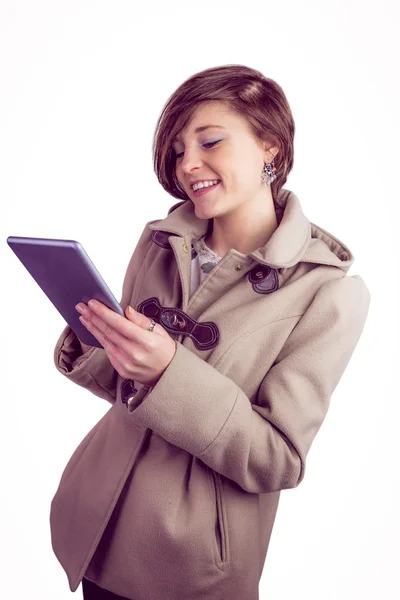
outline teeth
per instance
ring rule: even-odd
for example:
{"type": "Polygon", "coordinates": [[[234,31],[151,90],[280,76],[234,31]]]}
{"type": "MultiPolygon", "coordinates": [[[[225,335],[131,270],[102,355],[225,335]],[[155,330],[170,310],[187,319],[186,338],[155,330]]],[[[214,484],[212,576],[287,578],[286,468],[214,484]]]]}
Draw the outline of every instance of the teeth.
{"type": "Polygon", "coordinates": [[[218,183],[219,180],[217,179],[213,180],[195,183],[192,187],[193,191],[195,191],[204,187],[208,187],[214,184],[218,183]]]}

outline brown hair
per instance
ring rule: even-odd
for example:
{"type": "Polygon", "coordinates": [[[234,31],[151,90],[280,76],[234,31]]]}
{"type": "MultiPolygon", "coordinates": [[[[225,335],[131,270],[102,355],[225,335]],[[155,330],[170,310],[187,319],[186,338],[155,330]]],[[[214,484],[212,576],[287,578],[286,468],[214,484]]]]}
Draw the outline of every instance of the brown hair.
{"type": "Polygon", "coordinates": [[[280,205],[277,201],[280,190],[284,184],[293,165],[294,153],[293,145],[295,126],[291,110],[282,88],[273,80],[264,76],[261,72],[243,65],[234,64],[214,67],[196,73],[182,83],[168,99],[157,122],[152,146],[154,170],[161,185],[169,194],[178,199],[190,200],[177,178],[175,172],[176,158],[172,146],[173,139],[189,122],[199,104],[216,100],[224,102],[231,110],[246,117],[257,139],[261,142],[267,142],[280,148],[275,160],[276,178],[271,185],[272,196],[275,204],[280,205]]]}

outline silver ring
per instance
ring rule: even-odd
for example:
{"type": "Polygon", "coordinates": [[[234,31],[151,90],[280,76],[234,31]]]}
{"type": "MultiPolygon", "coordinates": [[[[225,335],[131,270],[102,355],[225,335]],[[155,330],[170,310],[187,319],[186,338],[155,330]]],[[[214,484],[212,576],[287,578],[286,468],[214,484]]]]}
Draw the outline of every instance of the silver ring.
{"type": "Polygon", "coordinates": [[[147,329],[150,331],[153,331],[156,324],[156,321],[153,319],[152,318],[149,326],[147,329]]]}

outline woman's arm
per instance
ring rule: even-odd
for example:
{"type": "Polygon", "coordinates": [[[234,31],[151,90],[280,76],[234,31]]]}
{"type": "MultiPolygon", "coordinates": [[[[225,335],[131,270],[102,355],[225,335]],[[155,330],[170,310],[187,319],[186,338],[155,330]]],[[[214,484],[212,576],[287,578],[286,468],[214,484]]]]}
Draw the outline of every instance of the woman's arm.
{"type": "MultiPolygon", "coordinates": [[[[113,404],[116,398],[116,390],[118,374],[110,362],[104,349],[82,343],[68,324],[63,330],[56,344],[54,351],[54,364],[59,372],[72,381],[113,404]]],[[[125,275],[122,288],[122,297],[119,303],[124,311],[127,305],[131,302],[134,285],[140,270],[144,267],[145,257],[152,244],[152,230],[147,225],[156,221],[150,221],[145,226],[129,262],[125,275]]]]}
{"type": "Polygon", "coordinates": [[[234,481],[243,489],[251,493],[267,493],[298,486],[304,477],[307,453],[327,413],[332,394],[345,370],[362,332],[369,309],[370,293],[363,279],[357,275],[331,279],[322,285],[309,306],[289,335],[272,367],[268,369],[260,384],[255,403],[251,403],[244,391],[232,380],[178,342],[176,354],[153,389],[132,408],[132,417],[140,427],[152,429],[156,434],[200,459],[215,471],[234,481]]]}

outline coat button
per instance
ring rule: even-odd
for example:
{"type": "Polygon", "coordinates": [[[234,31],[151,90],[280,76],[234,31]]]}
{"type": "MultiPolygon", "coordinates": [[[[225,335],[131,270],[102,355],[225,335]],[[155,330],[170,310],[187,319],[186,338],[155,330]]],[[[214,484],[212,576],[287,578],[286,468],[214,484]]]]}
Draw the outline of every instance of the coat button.
{"type": "Polygon", "coordinates": [[[182,315],[178,314],[171,310],[165,309],[160,318],[161,322],[165,325],[176,330],[183,330],[186,326],[186,321],[182,315]]]}
{"type": "Polygon", "coordinates": [[[187,244],[184,244],[183,247],[184,252],[187,253],[188,253],[188,248],[187,244]]]}
{"type": "Polygon", "coordinates": [[[237,264],[235,267],[235,268],[237,271],[242,270],[243,266],[241,264],[237,264]]]}

